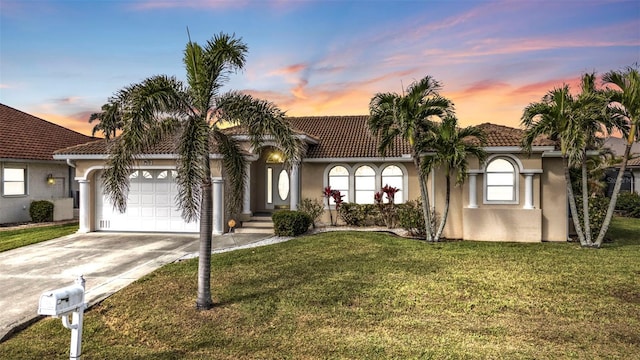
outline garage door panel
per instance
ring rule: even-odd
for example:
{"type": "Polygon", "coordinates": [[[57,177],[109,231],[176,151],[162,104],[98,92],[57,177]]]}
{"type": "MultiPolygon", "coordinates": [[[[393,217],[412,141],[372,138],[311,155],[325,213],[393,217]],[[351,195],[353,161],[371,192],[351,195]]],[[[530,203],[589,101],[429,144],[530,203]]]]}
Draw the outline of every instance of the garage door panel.
{"type": "Polygon", "coordinates": [[[113,209],[108,199],[102,195],[104,187],[101,180],[98,181],[98,190],[96,198],[96,225],[99,230],[124,231],[188,232],[199,232],[199,226],[198,222],[186,223],[181,216],[181,211],[176,208],[177,186],[175,182],[174,170],[162,170],[137,170],[131,174],[128,200],[126,213],[122,214],[113,209]]]}

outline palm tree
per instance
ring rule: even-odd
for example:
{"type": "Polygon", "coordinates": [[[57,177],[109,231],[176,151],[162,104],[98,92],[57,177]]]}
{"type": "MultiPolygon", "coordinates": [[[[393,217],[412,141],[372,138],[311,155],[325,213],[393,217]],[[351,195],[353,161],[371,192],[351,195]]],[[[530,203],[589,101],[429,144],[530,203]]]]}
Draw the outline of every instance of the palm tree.
{"type": "Polygon", "coordinates": [[[614,85],[619,89],[615,90],[610,90],[611,99],[616,118],[628,124],[629,128],[625,150],[620,169],[615,184],[607,212],[601,229],[595,242],[595,246],[600,246],[609,227],[616,204],[622,180],[628,161],[632,145],[640,136],[640,76],[638,68],[638,64],[633,67],[628,67],[623,71],[611,71],[603,75],[603,82],[614,85]]]}
{"type": "Polygon", "coordinates": [[[165,75],[154,76],[120,90],[107,104],[119,107],[123,123],[121,135],[114,141],[103,177],[105,190],[115,207],[121,211],[125,211],[128,188],[128,176],[134,164],[136,156],[160,141],[170,139],[174,144],[178,155],[176,180],[178,187],[177,204],[185,221],[200,220],[200,234],[197,309],[208,309],[213,307],[210,288],[210,268],[212,232],[212,189],[210,155],[211,144],[215,144],[218,152],[223,155],[223,171],[231,186],[231,192],[225,197],[232,212],[239,208],[245,181],[245,159],[238,140],[226,134],[220,126],[224,122],[245,127],[248,131],[251,145],[259,150],[265,135],[270,135],[279,146],[288,161],[299,161],[300,146],[284,118],[284,113],[271,103],[237,92],[219,93],[222,86],[230,73],[243,68],[248,46],[239,38],[222,33],[216,35],[203,46],[189,40],[184,51],[184,62],[186,69],[186,83],[165,75]]]}
{"type": "Polygon", "coordinates": [[[572,146],[575,140],[577,128],[573,112],[574,100],[569,91],[569,86],[565,84],[560,88],[555,88],[547,93],[540,102],[532,103],[525,107],[520,123],[525,126],[525,135],[523,141],[523,148],[530,152],[534,141],[538,136],[546,135],[555,140],[559,140],[563,162],[566,188],[569,199],[569,204],[575,229],[582,246],[588,245],[579,220],[571,181],[570,170],[571,162],[575,160],[580,150],[572,146]]]}
{"type": "Polygon", "coordinates": [[[423,147],[430,148],[433,153],[432,155],[423,157],[421,163],[421,169],[423,176],[427,176],[432,170],[439,167],[443,168],[446,175],[446,191],[444,212],[438,229],[433,239],[435,242],[439,241],[445,226],[449,210],[451,187],[451,177],[454,172],[456,173],[456,185],[463,184],[468,175],[468,156],[475,156],[481,164],[485,160],[487,155],[485,151],[482,147],[486,142],[486,138],[484,132],[476,127],[472,126],[461,129],[457,127],[457,117],[450,115],[444,118],[440,123],[434,124],[432,131],[427,137],[420,139],[420,142],[424,142],[423,147]]]}
{"type": "Polygon", "coordinates": [[[618,124],[610,117],[607,105],[608,101],[604,93],[595,88],[595,73],[586,73],[581,77],[581,93],[574,97],[569,93],[569,86],[565,84],[562,88],[552,90],[538,103],[531,104],[525,108],[522,118],[522,123],[526,128],[524,143],[524,148],[530,151],[533,140],[540,135],[545,134],[554,139],[559,140],[564,164],[564,170],[570,206],[576,232],[582,246],[593,246],[590,220],[588,194],[588,150],[598,150],[602,144],[603,135],[608,135],[618,124]],[[574,167],[581,167],[582,203],[582,225],[580,221],[571,179],[570,169],[574,167]]]}
{"type": "Polygon", "coordinates": [[[107,140],[111,138],[115,138],[117,134],[117,131],[122,129],[123,125],[122,115],[119,108],[118,103],[112,102],[103,105],[101,108],[101,112],[90,114],[89,123],[97,120],[99,123],[94,126],[92,130],[92,137],[98,132],[101,131],[107,140]]]}
{"type": "MultiPolygon", "coordinates": [[[[396,140],[400,138],[409,143],[411,148],[413,161],[417,171],[420,175],[420,159],[423,153],[428,149],[423,141],[417,141],[427,135],[432,129],[433,125],[432,118],[437,117],[442,118],[453,113],[453,103],[448,99],[440,95],[441,84],[430,76],[426,76],[422,79],[413,83],[407,87],[406,94],[388,93],[377,93],[372,99],[369,106],[370,110],[370,116],[368,122],[369,132],[379,139],[378,151],[383,157],[395,144],[396,140]]],[[[434,232],[431,225],[432,217],[426,185],[426,177],[421,175],[419,181],[422,200],[423,212],[428,242],[434,239],[434,232]]]]}

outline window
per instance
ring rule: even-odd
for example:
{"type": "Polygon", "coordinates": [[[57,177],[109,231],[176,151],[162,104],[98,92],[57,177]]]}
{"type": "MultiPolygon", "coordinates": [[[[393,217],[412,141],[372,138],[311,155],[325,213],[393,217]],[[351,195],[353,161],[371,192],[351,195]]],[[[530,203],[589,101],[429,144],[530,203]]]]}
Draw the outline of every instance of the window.
{"type": "MultiPolygon", "coordinates": [[[[395,165],[390,165],[383,169],[381,178],[382,188],[386,185],[399,189],[396,193],[394,199],[394,203],[402,203],[404,198],[403,192],[404,184],[404,174],[401,168],[395,165]]],[[[386,199],[383,200],[387,201],[386,199]]]]}
{"type": "MultiPolygon", "coordinates": [[[[380,164],[379,167],[375,164],[355,164],[352,168],[346,164],[342,165],[332,164],[325,168],[325,179],[324,187],[329,186],[334,190],[339,190],[343,198],[343,202],[354,202],[360,204],[374,204],[374,193],[381,190],[386,185],[399,189],[394,198],[396,204],[402,203],[406,200],[407,174],[406,170],[402,164],[380,164]]],[[[330,200],[330,205],[334,204],[333,200],[330,200]]]]}
{"type": "Polygon", "coordinates": [[[5,165],[2,176],[3,194],[8,196],[15,195],[27,195],[27,171],[26,166],[5,165]]]}
{"type": "Polygon", "coordinates": [[[487,165],[485,173],[485,199],[487,202],[510,203],[517,203],[517,176],[516,169],[512,162],[504,158],[496,158],[487,165]]]}
{"type": "MultiPolygon", "coordinates": [[[[343,166],[334,166],[329,172],[329,185],[331,189],[340,191],[341,195],[343,195],[343,201],[348,202],[350,198],[349,195],[349,171],[343,166]]],[[[334,204],[333,199],[330,199],[330,203],[334,204]]]]}
{"type": "Polygon", "coordinates": [[[359,204],[374,204],[374,195],[376,190],[376,186],[375,179],[376,173],[372,167],[364,165],[357,168],[355,172],[355,202],[359,204]]]}

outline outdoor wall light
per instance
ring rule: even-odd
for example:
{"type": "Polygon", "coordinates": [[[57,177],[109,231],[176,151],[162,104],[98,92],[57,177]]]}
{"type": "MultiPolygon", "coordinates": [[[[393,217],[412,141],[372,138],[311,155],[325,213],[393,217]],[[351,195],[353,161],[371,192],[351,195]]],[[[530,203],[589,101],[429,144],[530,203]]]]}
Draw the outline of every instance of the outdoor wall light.
{"type": "Polygon", "coordinates": [[[48,174],[46,180],[47,184],[51,185],[55,185],[55,179],[52,174],[48,174]]]}

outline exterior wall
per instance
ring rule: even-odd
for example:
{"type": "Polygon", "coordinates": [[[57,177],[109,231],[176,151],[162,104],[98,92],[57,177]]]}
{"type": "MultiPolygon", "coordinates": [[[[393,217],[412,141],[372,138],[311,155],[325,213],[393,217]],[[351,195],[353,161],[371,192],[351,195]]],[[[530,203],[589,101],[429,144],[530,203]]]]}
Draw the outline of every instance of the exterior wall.
{"type": "Polygon", "coordinates": [[[492,241],[529,242],[541,242],[541,215],[542,211],[538,209],[526,209],[508,208],[498,209],[464,208],[463,213],[464,221],[463,226],[464,240],[492,241]]]}
{"type": "Polygon", "coordinates": [[[543,158],[544,172],[541,176],[541,188],[545,190],[542,195],[541,204],[542,212],[542,241],[556,241],[563,242],[568,240],[568,204],[563,165],[560,158],[543,158]]]}
{"type": "MultiPolygon", "coordinates": [[[[29,213],[30,205],[32,201],[41,200],[47,200],[55,203],[57,199],[69,198],[69,172],[69,166],[63,162],[10,162],[12,164],[17,164],[26,165],[27,171],[27,195],[22,195],[0,196],[0,223],[26,222],[31,220],[29,213]],[[46,179],[50,173],[55,180],[55,185],[49,185],[46,179]]],[[[61,206],[68,206],[69,202],[62,202],[58,204],[60,220],[73,218],[73,201],[71,201],[71,216],[67,217],[69,213],[69,209],[62,209],[61,206]]],[[[1,162],[0,168],[9,163],[9,162],[1,162]]],[[[72,188],[74,189],[75,181],[71,180],[72,188]]],[[[2,171],[0,171],[0,178],[2,175],[2,171]]]]}
{"type": "MultiPolygon", "coordinates": [[[[455,174],[452,175],[450,206],[446,225],[443,234],[444,238],[472,240],[529,242],[550,241],[567,241],[567,231],[566,194],[561,158],[544,158],[539,154],[504,154],[516,159],[521,165],[518,170],[518,201],[514,204],[493,204],[485,203],[483,166],[474,158],[469,159],[469,169],[481,171],[476,176],[476,200],[477,208],[469,208],[470,194],[468,182],[460,186],[455,187],[455,174]],[[532,209],[525,209],[526,187],[526,173],[532,173],[532,209]]],[[[439,215],[443,216],[446,192],[446,178],[442,172],[436,171],[434,178],[435,186],[434,191],[435,207],[439,215]]]]}

